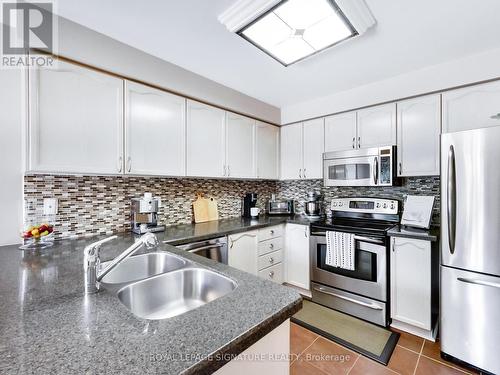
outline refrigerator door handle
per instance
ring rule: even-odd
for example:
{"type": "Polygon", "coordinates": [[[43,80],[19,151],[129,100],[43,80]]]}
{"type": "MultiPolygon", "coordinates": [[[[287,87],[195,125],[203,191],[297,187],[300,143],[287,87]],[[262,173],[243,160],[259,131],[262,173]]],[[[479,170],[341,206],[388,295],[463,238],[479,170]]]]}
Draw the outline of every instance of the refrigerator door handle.
{"type": "Polygon", "coordinates": [[[456,222],[456,180],[455,157],[454,147],[452,144],[449,149],[448,156],[447,191],[447,210],[448,232],[449,249],[451,254],[454,254],[455,250],[456,222]]]}
{"type": "Polygon", "coordinates": [[[487,286],[496,288],[500,288],[500,283],[496,283],[482,280],[477,279],[473,279],[458,277],[457,280],[463,282],[471,284],[474,284],[483,286],[487,286]]]}

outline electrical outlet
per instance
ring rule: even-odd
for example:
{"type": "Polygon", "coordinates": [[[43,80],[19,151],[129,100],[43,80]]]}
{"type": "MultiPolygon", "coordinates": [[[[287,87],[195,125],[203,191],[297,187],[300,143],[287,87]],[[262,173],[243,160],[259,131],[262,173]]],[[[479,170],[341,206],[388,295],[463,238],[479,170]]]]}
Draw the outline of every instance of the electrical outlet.
{"type": "Polygon", "coordinates": [[[44,202],[44,207],[43,211],[44,215],[56,215],[58,212],[58,202],[57,198],[45,198],[43,204],[44,202]]]}

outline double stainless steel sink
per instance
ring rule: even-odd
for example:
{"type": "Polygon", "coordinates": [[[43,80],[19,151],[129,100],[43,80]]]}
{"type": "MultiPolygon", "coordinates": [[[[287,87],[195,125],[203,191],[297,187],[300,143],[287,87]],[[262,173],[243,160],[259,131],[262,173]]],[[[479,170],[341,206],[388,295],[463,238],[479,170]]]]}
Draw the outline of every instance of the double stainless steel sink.
{"type": "MultiPolygon", "coordinates": [[[[164,252],[155,252],[133,256],[125,260],[101,280],[101,285],[110,292],[116,293],[121,303],[130,311],[139,318],[154,320],[169,318],[185,313],[217,299],[233,291],[237,285],[234,281],[222,275],[207,269],[199,267],[187,260],[172,254],[164,252]]],[[[103,262],[103,267],[107,266],[103,262]]]]}

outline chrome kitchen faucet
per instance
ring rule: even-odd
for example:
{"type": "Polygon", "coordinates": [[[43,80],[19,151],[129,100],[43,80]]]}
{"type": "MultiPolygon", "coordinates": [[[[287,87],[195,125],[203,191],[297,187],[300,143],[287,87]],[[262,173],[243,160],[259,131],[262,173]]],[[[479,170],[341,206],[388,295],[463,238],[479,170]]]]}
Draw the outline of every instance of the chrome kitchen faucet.
{"type": "Polygon", "coordinates": [[[119,264],[134,253],[144,245],[149,249],[156,248],[159,244],[157,237],[151,233],[146,233],[136,242],[111,261],[109,263],[104,270],[100,271],[100,249],[103,244],[117,238],[116,235],[93,243],[85,247],[84,251],[85,291],[86,294],[92,294],[99,291],[100,281],[119,264]]]}

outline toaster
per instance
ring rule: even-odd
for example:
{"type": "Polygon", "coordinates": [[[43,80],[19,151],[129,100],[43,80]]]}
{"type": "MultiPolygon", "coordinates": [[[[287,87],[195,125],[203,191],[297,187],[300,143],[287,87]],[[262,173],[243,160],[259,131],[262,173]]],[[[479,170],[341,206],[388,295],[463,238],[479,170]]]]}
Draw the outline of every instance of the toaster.
{"type": "Polygon", "coordinates": [[[268,203],[268,214],[271,215],[290,215],[294,213],[294,201],[292,200],[270,200],[268,203]]]}

